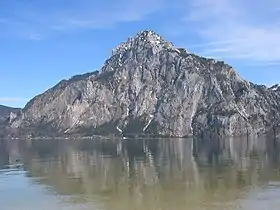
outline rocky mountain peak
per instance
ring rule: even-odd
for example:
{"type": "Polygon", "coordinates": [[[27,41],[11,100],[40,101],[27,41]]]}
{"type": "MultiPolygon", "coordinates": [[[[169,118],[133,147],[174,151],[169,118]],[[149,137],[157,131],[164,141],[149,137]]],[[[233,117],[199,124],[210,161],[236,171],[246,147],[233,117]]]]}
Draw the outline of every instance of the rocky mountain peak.
{"type": "Polygon", "coordinates": [[[163,42],[166,42],[160,35],[155,32],[151,30],[143,30],[145,31],[141,31],[137,33],[134,39],[137,39],[144,42],[149,42],[153,44],[159,44],[163,42]]]}
{"type": "Polygon", "coordinates": [[[160,60],[165,59],[165,56],[169,55],[174,58],[176,57],[179,58],[179,57],[186,58],[190,53],[186,49],[180,48],[176,48],[172,43],[167,41],[161,36],[155,32],[151,30],[145,30],[138,32],[133,38],[128,38],[126,42],[123,42],[116,47],[112,52],[112,56],[108,59],[106,61],[99,73],[110,72],[117,70],[126,70],[130,71],[137,68],[149,65],[151,69],[157,69],[157,65],[159,65],[160,60]],[[125,66],[130,66],[126,69],[125,66]]]}
{"type": "Polygon", "coordinates": [[[145,30],[138,33],[132,38],[119,45],[113,51],[113,55],[108,58],[98,73],[76,76],[55,86],[44,93],[31,100],[22,111],[19,117],[12,122],[11,128],[26,131],[35,135],[48,135],[53,132],[62,135],[78,134],[83,135],[103,135],[112,134],[129,136],[140,135],[170,136],[175,137],[215,135],[237,136],[252,134],[263,134],[272,130],[273,132],[280,121],[280,92],[271,90],[276,90],[279,86],[274,86],[269,89],[265,86],[256,85],[241,78],[233,68],[224,62],[202,57],[191,53],[184,49],[175,47],[171,42],[166,41],[154,31],[145,30]]]}
{"type": "Polygon", "coordinates": [[[154,51],[159,51],[163,49],[175,49],[175,48],[172,43],[169,42],[164,39],[160,35],[155,32],[151,30],[144,30],[139,32],[133,37],[128,39],[127,41],[120,44],[112,51],[112,55],[122,54],[123,53],[130,50],[138,50],[142,48],[152,48],[156,50],[154,51]]]}

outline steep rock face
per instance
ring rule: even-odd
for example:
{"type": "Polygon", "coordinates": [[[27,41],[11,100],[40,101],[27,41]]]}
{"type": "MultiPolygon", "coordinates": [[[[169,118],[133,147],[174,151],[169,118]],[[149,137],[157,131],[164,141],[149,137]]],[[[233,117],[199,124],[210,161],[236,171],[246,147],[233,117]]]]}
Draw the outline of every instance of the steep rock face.
{"type": "Polygon", "coordinates": [[[22,116],[12,123],[13,128],[25,129],[41,127],[50,128],[49,132],[56,132],[62,134],[80,133],[84,135],[99,134],[149,134],[165,136],[174,136],[181,137],[191,135],[203,135],[209,133],[234,136],[243,135],[251,133],[258,134],[264,133],[277,124],[279,118],[279,103],[280,95],[272,88],[253,84],[244,80],[235,72],[233,68],[223,62],[205,58],[189,53],[186,49],[177,48],[152,31],[141,31],[136,36],[121,44],[115,49],[100,71],[84,75],[80,75],[68,80],[61,81],[58,85],[31,100],[22,111],[22,116]]]}

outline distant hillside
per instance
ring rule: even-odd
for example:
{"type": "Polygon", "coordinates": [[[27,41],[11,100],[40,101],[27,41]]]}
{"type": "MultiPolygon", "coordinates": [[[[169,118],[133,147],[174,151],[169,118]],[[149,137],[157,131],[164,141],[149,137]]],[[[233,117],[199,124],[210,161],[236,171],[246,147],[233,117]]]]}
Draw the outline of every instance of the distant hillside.
{"type": "Polygon", "coordinates": [[[20,111],[20,109],[18,108],[14,108],[2,105],[0,105],[0,120],[2,120],[6,118],[10,115],[11,112],[15,112],[15,113],[20,111]]]}

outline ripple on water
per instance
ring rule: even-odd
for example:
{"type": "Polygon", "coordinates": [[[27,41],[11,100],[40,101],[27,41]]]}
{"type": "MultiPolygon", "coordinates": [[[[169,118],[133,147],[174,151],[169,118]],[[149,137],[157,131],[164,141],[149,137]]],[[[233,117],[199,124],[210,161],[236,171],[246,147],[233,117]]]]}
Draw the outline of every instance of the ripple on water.
{"type": "Polygon", "coordinates": [[[247,210],[276,210],[280,209],[280,182],[270,182],[270,183],[262,187],[256,188],[248,193],[248,194],[242,201],[242,209],[247,210]]]}

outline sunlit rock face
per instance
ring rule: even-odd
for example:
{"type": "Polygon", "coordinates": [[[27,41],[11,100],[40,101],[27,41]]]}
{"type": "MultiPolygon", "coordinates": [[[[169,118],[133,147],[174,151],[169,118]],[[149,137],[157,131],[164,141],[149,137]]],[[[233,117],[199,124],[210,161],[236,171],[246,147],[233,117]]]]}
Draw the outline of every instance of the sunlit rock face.
{"type": "Polygon", "coordinates": [[[251,134],[261,134],[271,130],[277,125],[279,118],[279,103],[280,95],[275,89],[251,83],[241,78],[231,66],[217,60],[204,58],[193,54],[187,50],[175,47],[172,43],[165,40],[153,31],[140,31],[136,36],[117,46],[113,51],[111,56],[99,71],[73,77],[69,80],[64,80],[42,94],[37,96],[28,103],[18,118],[12,122],[11,127],[20,129],[36,135],[40,135],[52,133],[59,135],[77,134],[84,135],[148,135],[178,137],[213,134],[229,136],[237,136],[251,134]]]}

